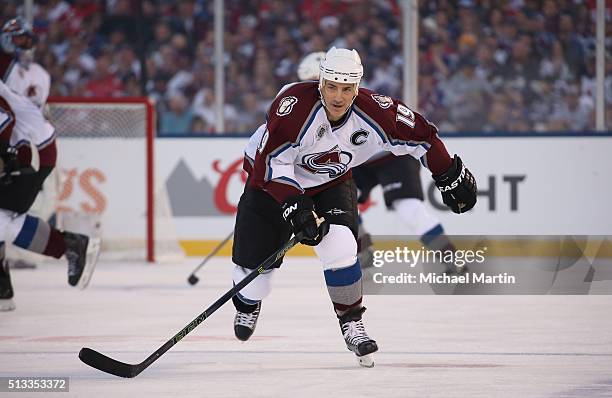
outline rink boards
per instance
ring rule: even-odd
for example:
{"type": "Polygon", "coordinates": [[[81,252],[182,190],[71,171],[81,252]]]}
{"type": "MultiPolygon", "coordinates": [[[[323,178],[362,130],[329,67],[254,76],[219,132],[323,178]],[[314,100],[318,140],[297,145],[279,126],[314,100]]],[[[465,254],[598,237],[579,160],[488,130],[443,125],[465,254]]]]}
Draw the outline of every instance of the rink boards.
{"type": "MultiPolygon", "coordinates": [[[[445,209],[427,171],[422,169],[421,176],[428,209],[442,221],[447,233],[461,235],[607,235],[611,233],[608,200],[612,195],[608,177],[611,166],[612,136],[531,137],[448,137],[444,139],[451,154],[459,153],[476,177],[480,194],[476,208],[467,215],[456,216],[445,209]]],[[[163,232],[176,237],[189,255],[206,253],[232,231],[236,206],[244,184],[242,172],[242,151],[248,139],[213,137],[209,138],[163,138],[156,141],[155,161],[156,191],[159,216],[171,221],[172,228],[164,228],[163,232]]],[[[99,213],[104,235],[109,238],[140,239],[144,238],[145,192],[144,183],[145,161],[142,143],[110,139],[84,140],[64,138],[60,143],[61,168],[65,177],[62,207],[99,213]]],[[[381,190],[378,186],[372,193],[371,201],[362,213],[369,231],[375,235],[407,235],[411,233],[385,208],[381,190]]]]}

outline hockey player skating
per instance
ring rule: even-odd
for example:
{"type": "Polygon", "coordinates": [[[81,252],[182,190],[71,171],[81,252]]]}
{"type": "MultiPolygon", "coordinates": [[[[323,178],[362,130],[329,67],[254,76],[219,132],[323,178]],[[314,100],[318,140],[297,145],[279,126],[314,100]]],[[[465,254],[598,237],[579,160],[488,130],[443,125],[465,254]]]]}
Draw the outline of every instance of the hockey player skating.
{"type": "MultiPolygon", "coordinates": [[[[6,85],[19,95],[26,97],[40,109],[44,110],[50,91],[50,75],[42,66],[34,61],[34,48],[20,51],[18,59],[13,65],[5,81],[6,85]]],[[[48,221],[55,215],[57,187],[59,182],[57,165],[46,179],[42,187],[28,213],[48,221]]],[[[6,243],[6,261],[10,268],[36,268],[36,262],[40,261],[38,254],[19,249],[6,243]]]]}
{"type": "MultiPolygon", "coordinates": [[[[395,211],[399,218],[409,229],[413,233],[417,235],[426,247],[433,250],[454,251],[455,247],[445,233],[443,227],[438,219],[427,210],[424,204],[424,196],[420,178],[420,166],[418,160],[408,155],[398,156],[382,151],[364,163],[352,169],[352,175],[358,191],[358,204],[366,203],[372,189],[380,184],[387,209],[395,211]]],[[[297,69],[298,78],[302,81],[319,80],[319,68],[321,60],[325,57],[325,52],[313,52],[304,57],[297,69]]],[[[371,236],[367,231],[361,217],[359,218],[358,255],[362,268],[372,267],[373,253],[371,236]]],[[[465,267],[458,267],[448,263],[446,273],[461,273],[465,271],[465,267]]]]}
{"type": "Polygon", "coordinates": [[[55,165],[57,154],[54,129],[44,118],[40,109],[27,98],[12,91],[5,83],[20,51],[30,49],[33,45],[34,37],[27,23],[20,19],[15,19],[6,23],[0,35],[0,75],[3,79],[0,84],[0,310],[6,311],[14,309],[13,292],[9,271],[4,258],[5,241],[27,250],[56,258],[66,257],[68,264],[68,283],[73,286],[86,287],[91,277],[99,253],[100,241],[80,234],[57,230],[41,219],[27,214],[43,183],[55,165]]]}
{"type": "MultiPolygon", "coordinates": [[[[321,62],[319,81],[295,83],[282,89],[269,108],[265,125],[252,136],[245,152],[245,169],[250,175],[238,205],[232,259],[235,264],[233,278],[235,284],[288,240],[292,233],[302,232],[305,237],[301,242],[313,247],[323,266],[326,284],[347,348],[355,353],[363,366],[374,366],[370,354],[378,350],[376,342],[367,334],[363,322],[361,267],[357,258],[357,239],[358,227],[357,192],[349,169],[366,161],[381,151],[418,158],[429,168],[446,204],[456,213],[462,213],[472,208],[476,201],[476,186],[474,178],[458,156],[451,158],[438,136],[435,126],[397,100],[358,87],[364,71],[359,56],[354,50],[331,48],[321,62]],[[318,227],[316,222],[322,216],[326,221],[318,227]]],[[[234,323],[235,336],[241,340],[248,340],[254,331],[261,309],[261,302],[270,293],[273,271],[261,275],[232,298],[237,311],[234,323]]],[[[282,257],[274,267],[282,264],[282,257]]]]}

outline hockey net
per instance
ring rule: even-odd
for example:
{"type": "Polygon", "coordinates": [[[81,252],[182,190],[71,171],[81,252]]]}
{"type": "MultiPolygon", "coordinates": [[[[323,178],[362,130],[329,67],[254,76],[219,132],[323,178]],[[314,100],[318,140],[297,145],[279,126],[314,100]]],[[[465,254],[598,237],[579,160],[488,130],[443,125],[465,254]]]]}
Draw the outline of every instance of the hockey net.
{"type": "Polygon", "coordinates": [[[55,97],[48,100],[47,116],[56,129],[58,149],[58,182],[56,204],[58,225],[64,229],[96,235],[102,238],[102,258],[122,260],[133,259],[146,259],[150,261],[178,260],[183,257],[174,225],[165,184],[154,177],[155,108],[149,98],[130,98],[112,99],[55,97]]]}

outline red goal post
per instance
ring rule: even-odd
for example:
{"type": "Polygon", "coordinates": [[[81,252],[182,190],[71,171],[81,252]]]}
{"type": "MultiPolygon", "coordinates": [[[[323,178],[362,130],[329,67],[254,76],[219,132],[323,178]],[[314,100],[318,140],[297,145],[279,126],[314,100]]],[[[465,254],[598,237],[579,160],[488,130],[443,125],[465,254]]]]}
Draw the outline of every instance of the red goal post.
{"type": "Polygon", "coordinates": [[[153,100],[145,97],[103,98],[75,97],[50,97],[47,104],[47,116],[55,127],[58,140],[58,168],[64,173],[59,194],[59,210],[89,213],[99,215],[104,251],[126,250],[141,253],[127,257],[144,257],[151,263],[157,258],[156,227],[156,192],[164,192],[164,187],[155,187],[154,148],[156,129],[155,104],[153,100]]]}

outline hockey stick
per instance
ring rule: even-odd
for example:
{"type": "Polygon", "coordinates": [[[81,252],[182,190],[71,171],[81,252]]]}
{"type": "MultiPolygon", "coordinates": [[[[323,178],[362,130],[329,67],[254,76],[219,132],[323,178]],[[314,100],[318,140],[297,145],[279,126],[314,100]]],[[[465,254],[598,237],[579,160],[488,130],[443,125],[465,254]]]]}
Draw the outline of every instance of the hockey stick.
{"type": "Polygon", "coordinates": [[[199,282],[199,278],[194,274],[201,268],[218,252],[220,251],[233,236],[234,232],[232,231],[212,252],[208,254],[208,255],[192,272],[188,278],[188,284],[194,285],[199,282]]]}
{"type": "MultiPolygon", "coordinates": [[[[85,347],[80,350],[79,355],[80,360],[90,366],[107,373],[126,378],[131,378],[135,377],[148,367],[166,352],[234,296],[237,293],[259,275],[272,267],[275,262],[282,257],[294,246],[302,239],[302,234],[298,233],[297,235],[292,237],[284,246],[270,256],[256,269],[251,272],[240,282],[227,292],[180,331],[142,362],[138,364],[130,364],[118,361],[96,351],[85,347]]],[[[317,222],[322,222],[320,218],[317,222]]]]}

